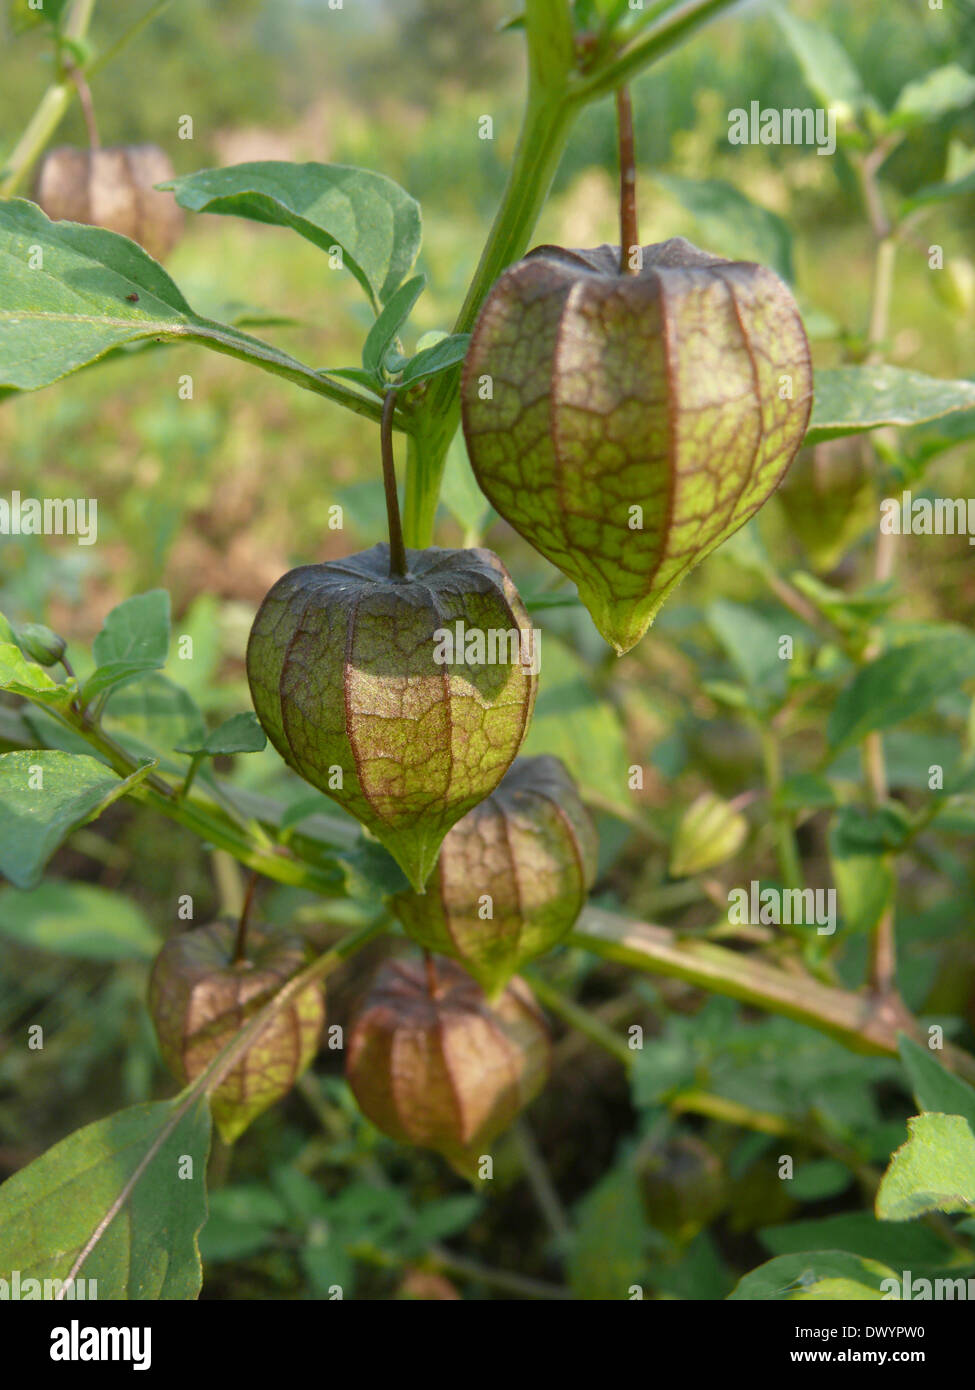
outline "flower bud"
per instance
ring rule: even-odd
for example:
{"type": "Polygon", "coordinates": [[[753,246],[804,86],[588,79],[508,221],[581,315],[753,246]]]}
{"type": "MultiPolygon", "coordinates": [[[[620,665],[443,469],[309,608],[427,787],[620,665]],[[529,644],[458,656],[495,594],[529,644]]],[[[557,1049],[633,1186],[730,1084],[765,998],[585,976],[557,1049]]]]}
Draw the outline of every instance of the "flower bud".
{"type": "Polygon", "coordinates": [[[349,1032],[346,1074],[362,1112],[384,1133],[402,1142],[437,1150],[463,1175],[473,1179],[492,1142],[543,1087],[551,1062],[548,1029],[526,984],[515,978],[494,1005],[489,1007],[479,986],[454,962],[435,957],[426,971],[422,962],[394,959],[381,968],[349,1032]]]}
{"type": "Polygon", "coordinates": [[[53,666],[61,660],[66,649],[65,640],[43,624],[27,623],[15,628],[15,640],[26,656],[40,665],[46,667],[53,666]]]}
{"type": "Polygon", "coordinates": [[[565,767],[556,757],[518,758],[495,791],[471,811],[447,834],[425,894],[401,893],[392,904],[409,936],[423,948],[453,957],[480,983],[489,997],[496,996],[522,964],[550,949],[571,930],[586,900],[596,872],[597,840],[595,827],[565,767]]]}
{"type": "Polygon", "coordinates": [[[295,569],[278,581],[260,606],[248,644],[247,671],[256,712],[272,744],[299,775],[343,806],[386,846],[416,890],[422,890],[447,831],[497,786],[516,754],[528,727],[537,679],[523,653],[531,646],[529,619],[505,568],[489,550],[409,550],[407,576],[390,576],[388,547],[383,544],[344,560],[295,569]]]}
{"type": "MultiPolygon", "coordinates": [[[[236,931],[231,924],[219,922],[171,937],[157,956],[150,979],[149,1005],[164,1061],[177,1080],[184,1085],[200,1074],[220,1051],[289,979],[305,967],[309,955],[301,938],[251,926],[248,931],[248,959],[233,961],[236,931]]],[[[211,1110],[223,1141],[233,1142],[258,1115],[286,1094],[315,1056],[325,1018],[325,1000],[321,985],[313,982],[275,1015],[211,1095],[211,1110]]]]}
{"type": "Polygon", "coordinates": [[[812,401],[812,376],[807,339],[791,292],[773,272],[755,264],[727,261],[678,238],[642,248],[639,272],[621,276],[618,247],[574,251],[543,245],[501,275],[482,307],[466,358],[461,392],[464,430],[471,464],[482,489],[503,518],[574,582],[598,629],[620,654],[631,648],[647,629],[665,599],[690,569],[754,515],[778,484],[804,436],[812,401]]]}

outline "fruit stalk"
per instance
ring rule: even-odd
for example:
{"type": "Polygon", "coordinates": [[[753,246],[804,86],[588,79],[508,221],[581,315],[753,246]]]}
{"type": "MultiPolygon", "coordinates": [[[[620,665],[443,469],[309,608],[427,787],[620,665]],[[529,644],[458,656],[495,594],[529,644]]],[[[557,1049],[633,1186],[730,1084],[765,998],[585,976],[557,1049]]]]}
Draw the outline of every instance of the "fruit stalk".
{"type": "Polygon", "coordinates": [[[628,87],[623,85],[616,92],[620,185],[620,275],[635,274],[637,268],[631,261],[633,250],[640,247],[636,192],[636,170],[631,98],[628,87]]]}
{"type": "Polygon", "coordinates": [[[392,437],[392,424],[397,393],[391,389],[384,398],[381,422],[381,451],[385,497],[388,522],[390,561],[390,575],[404,577],[408,571],[399,506],[392,437]]]}

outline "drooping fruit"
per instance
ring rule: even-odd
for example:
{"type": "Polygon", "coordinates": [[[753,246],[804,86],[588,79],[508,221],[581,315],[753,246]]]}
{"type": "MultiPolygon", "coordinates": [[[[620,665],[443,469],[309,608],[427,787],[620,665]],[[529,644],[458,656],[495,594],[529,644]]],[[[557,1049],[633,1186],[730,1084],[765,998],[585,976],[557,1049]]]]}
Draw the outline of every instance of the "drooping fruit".
{"type": "Polygon", "coordinates": [[[382,544],[347,559],[294,569],[275,584],[259,608],[248,644],[247,669],[255,709],[269,739],[296,772],[349,811],[389,849],[416,890],[422,890],[447,831],[494,789],[515,757],[527,728],[537,687],[529,618],[503,565],[489,550],[409,550],[407,576],[390,576],[388,545],[382,544]]]}
{"type": "Polygon", "coordinates": [[[565,766],[554,756],[518,758],[495,791],[458,822],[446,837],[425,894],[403,893],[394,897],[393,906],[409,936],[423,948],[453,957],[479,982],[489,997],[496,996],[522,964],[552,947],[570,931],[584,905],[595,875],[597,847],[596,829],[565,766]]]}
{"type": "Polygon", "coordinates": [[[744,815],[729,802],[709,790],[697,797],[685,811],[678,825],[671,848],[669,872],[673,878],[692,876],[726,861],[740,849],[748,834],[748,822],[744,815]]]}
{"type": "Polygon", "coordinates": [[[811,407],[812,377],[806,336],[792,294],[772,271],[750,263],[727,261],[677,238],[642,248],[642,269],[621,276],[618,247],[580,250],[541,246],[501,275],[483,305],[466,358],[462,386],[463,425],[472,466],[484,493],[507,521],[575,583],[599,631],[622,654],[641,638],[667,596],[693,566],[748,520],[773,492],[803,439],[811,407]]]}
{"type": "MultiPolygon", "coordinates": [[[[308,952],[301,938],[252,926],[248,931],[247,959],[234,962],[235,927],[221,921],[171,937],[157,956],[150,979],[149,1006],[166,1066],[183,1085],[195,1078],[255,1013],[308,963],[308,952]]],[[[316,983],[307,986],[274,1017],[211,1095],[211,1110],[222,1138],[229,1143],[236,1139],[258,1115],[286,1094],[315,1056],[326,1016],[323,988],[316,983]]]]}
{"type": "Polygon", "coordinates": [[[864,464],[861,438],[855,437],[823,441],[800,451],[777,495],[792,530],[800,541],[813,567],[821,573],[833,569],[859,537],[877,526],[876,484],[871,472],[864,464]]]}
{"type": "Polygon", "coordinates": [[[393,960],[382,966],[350,1029],[346,1059],[347,1077],[362,1111],[379,1129],[399,1141],[438,1151],[464,1176],[473,1177],[492,1142],[543,1087],[550,1064],[548,1029],[526,984],[515,978],[493,1006],[489,1006],[480,988],[454,961],[434,957],[430,975],[419,961],[393,960]]]}
{"type": "Polygon", "coordinates": [[[142,144],[101,148],[92,150],[63,146],[50,150],[41,162],[35,182],[34,199],[52,220],[66,220],[108,228],[137,242],[157,260],[164,259],[180,236],[185,216],[172,196],[153,187],[175,176],[168,155],[156,145],[142,144]]]}
{"type": "Polygon", "coordinates": [[[637,1151],[634,1162],[641,1199],[647,1219],[657,1229],[675,1239],[689,1239],[712,1220],[725,1203],[725,1185],[721,1161],[710,1147],[694,1135],[676,1134],[664,1139],[649,1138],[637,1151]]]}

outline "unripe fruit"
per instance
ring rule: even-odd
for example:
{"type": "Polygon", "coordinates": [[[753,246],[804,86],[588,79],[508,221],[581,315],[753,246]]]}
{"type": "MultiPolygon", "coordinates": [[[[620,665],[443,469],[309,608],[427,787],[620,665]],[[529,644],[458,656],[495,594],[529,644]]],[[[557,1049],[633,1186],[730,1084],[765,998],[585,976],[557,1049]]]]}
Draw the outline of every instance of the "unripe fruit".
{"type": "Polygon", "coordinates": [[[705,1143],[693,1135],[678,1134],[664,1140],[649,1139],[637,1152],[634,1163],[642,1202],[647,1220],[657,1229],[673,1238],[689,1239],[713,1219],[724,1204],[725,1188],[720,1159],[705,1143]]]}
{"type": "Polygon", "coordinates": [[[722,863],[736,854],[746,839],[748,831],[748,820],[728,802],[713,792],[704,792],[684,811],[672,844],[669,871],[672,877],[690,876],[722,863]]]}
{"type": "Polygon", "coordinates": [[[432,963],[433,989],[422,962],[392,960],[381,969],[350,1030],[346,1063],[348,1079],[362,1112],[381,1130],[398,1141],[439,1151],[460,1174],[473,1179],[492,1142],[536,1095],[547,1078],[550,1062],[549,1032],[526,984],[515,978],[494,1006],[489,1006],[477,984],[454,962],[439,957],[432,963]]]}
{"type": "Polygon", "coordinates": [[[163,260],[178,240],[183,226],[183,214],[172,195],[158,191],[154,186],[175,176],[172,164],[162,148],[149,144],[109,147],[90,150],[64,146],[50,150],[42,161],[35,182],[34,199],[52,220],[65,220],[103,227],[128,237],[140,244],[157,261],[163,260]]]}
{"type": "Polygon", "coordinates": [[[528,616],[503,565],[489,550],[409,550],[406,577],[389,576],[389,548],[383,543],[347,559],[294,569],[275,584],[261,605],[248,643],[247,671],[256,712],[272,744],[299,775],[343,806],[389,849],[416,890],[422,890],[446,832],[498,784],[516,754],[528,727],[537,679],[522,657],[532,636],[528,616]],[[484,652],[473,651],[473,663],[446,664],[445,633],[453,637],[457,625],[484,639],[484,652]]]}
{"type": "Polygon", "coordinates": [[[518,758],[495,791],[465,816],[447,835],[425,894],[403,893],[393,899],[393,907],[410,937],[426,949],[452,956],[479,982],[489,997],[496,996],[522,964],[552,947],[570,931],[584,905],[596,872],[597,838],[594,825],[564,765],[554,756],[518,758]]]}
{"type": "Polygon", "coordinates": [[[668,595],[690,569],[749,519],[773,492],[803,439],[811,407],[812,377],[808,346],[794,298],[774,273],[758,265],[721,259],[679,238],[642,248],[642,269],[631,275],[619,274],[619,249],[571,250],[540,246],[502,275],[485,301],[466,356],[462,387],[463,422],[469,456],[480,486],[501,515],[575,583],[600,632],[622,654],[642,636],[668,595]]]}
{"type": "MultiPolygon", "coordinates": [[[[190,1082],[291,977],[308,964],[308,952],[302,938],[255,927],[248,928],[247,960],[233,961],[236,931],[232,925],[219,922],[171,937],[157,956],[150,979],[149,1004],[164,1061],[181,1085],[190,1082]]],[[[316,1055],[325,1018],[325,1000],[321,985],[313,982],[276,1014],[211,1095],[211,1110],[224,1142],[234,1141],[260,1113],[286,1094],[316,1055]]]]}

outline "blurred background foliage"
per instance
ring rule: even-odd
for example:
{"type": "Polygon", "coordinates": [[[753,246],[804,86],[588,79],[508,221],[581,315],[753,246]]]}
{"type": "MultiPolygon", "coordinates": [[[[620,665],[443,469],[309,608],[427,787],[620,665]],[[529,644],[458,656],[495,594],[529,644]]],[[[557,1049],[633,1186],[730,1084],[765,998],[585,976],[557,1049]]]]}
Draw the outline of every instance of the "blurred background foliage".
{"type": "MultiPolygon", "coordinates": [[[[525,1122],[500,1145],[492,1199],[472,1196],[438,1159],[391,1145],[359,1117],[328,1051],[291,1097],[256,1123],[232,1157],[218,1151],[212,1216],[203,1236],[207,1297],[325,1297],[334,1282],[374,1297],[613,1296],[634,1282],[651,1297],[724,1297],[743,1270],[819,1238],[881,1259],[898,1234],[867,1215],[872,1187],[912,1108],[892,1062],[856,1058],[820,1035],[669,981],[653,984],[569,950],[546,962],[547,975],[612,1028],[638,1022],[647,1036],[630,1069],[558,1024],[553,1080],[525,1122]],[[778,1182],[775,1156],[792,1152],[802,1181],[778,1182]],[[719,1097],[704,1114],[687,1096],[719,1097]]],[[[375,428],[225,357],[174,348],[137,354],[0,409],[0,493],[98,498],[99,544],[88,549],[63,538],[0,537],[0,610],[87,643],[118,600],[152,586],[172,590],[176,632],[194,634],[194,662],[172,672],[214,720],[249,706],[241,657],[257,601],[286,568],[374,544],[384,526],[375,428]],[[343,505],[345,530],[328,530],[328,508],[343,505]],[[176,395],[181,374],[193,375],[193,402],[176,395]]],[[[178,0],[92,84],[104,142],[157,141],[180,172],[257,158],[310,159],[363,165],[389,174],[423,203],[426,293],[415,314],[416,333],[450,327],[498,200],[517,133],[524,77],[519,36],[497,28],[512,8],[501,0],[348,0],[340,11],[321,0],[178,0]],[[483,114],[493,117],[494,140],[476,138],[483,114]],[[189,114],[194,139],[176,139],[177,120],[189,114]]],[[[719,696],[750,664],[747,633],[796,633],[798,677],[841,660],[763,590],[741,549],[726,547],[693,574],[640,647],[617,666],[578,608],[546,608],[542,688],[528,752],[553,751],[569,760],[601,814],[601,902],[691,931],[709,929],[731,886],[774,873],[765,812],[756,807],[746,842],[728,862],[688,877],[669,876],[667,849],[684,809],[705,789],[733,798],[763,783],[763,751],[754,716],[719,696]],[[618,771],[632,762],[649,768],[642,793],[627,792],[618,771]]],[[[18,1168],[70,1130],[125,1104],[168,1092],[142,1002],[153,945],[176,928],[175,893],[192,893],[198,923],[232,905],[240,886],[234,866],[185,833],[126,803],[74,837],[50,870],[70,896],[47,904],[47,920],[74,920],[76,947],[54,953],[29,941],[0,888],[0,1029],[7,1040],[39,1021],[49,1041],[41,1054],[8,1047],[0,1061],[0,1177],[18,1168]]],[[[730,109],[815,105],[766,5],[746,4],[634,84],[643,241],[682,234],[722,252],[734,226],[693,218],[678,180],[726,180],[767,211],[786,238],[819,366],[854,352],[870,315],[874,247],[849,159],[781,146],[730,146],[730,109]]],[[[228,218],[194,218],[167,267],[196,309],[217,314],[232,301],[291,321],[258,331],[318,367],[355,364],[366,324],[356,288],[302,239],[228,218]]],[[[890,447],[865,494],[857,444],[796,462],[793,484],[766,507],[760,530],[777,566],[843,589],[868,582],[876,533],[876,490],[913,480],[949,497],[971,492],[972,448],[917,431],[890,447]]],[[[906,1001],[971,1047],[975,983],[973,819],[962,818],[904,875],[897,921],[906,1001]]],[[[941,64],[975,65],[975,6],[802,0],[792,8],[834,32],[884,106],[912,79],[941,64]]],[[[925,251],[935,241],[953,258],[975,258],[975,196],[941,204],[898,260],[886,359],[942,377],[971,376],[975,335],[972,306],[940,294],[925,251]]],[[[577,246],[616,240],[614,114],[606,100],[578,122],[535,239],[577,246]]],[[[901,539],[899,615],[907,621],[971,621],[975,592],[970,548],[963,537],[901,539]]],[[[886,740],[893,789],[909,804],[923,793],[928,764],[949,761],[972,743],[972,711],[962,696],[945,697],[929,721],[886,740]]],[[[891,197],[934,181],[975,149],[975,104],[908,135],[884,171],[891,197]]],[[[50,76],[42,34],[8,31],[0,49],[0,144],[15,141],[50,76]]],[[[818,804],[807,782],[793,788],[807,812],[798,832],[809,883],[829,884],[829,798],[859,779],[856,762],[837,760],[818,804]]],[[[326,943],[343,925],[343,908],[266,885],[260,912],[326,943]]],[[[485,532],[529,597],[553,585],[553,571],[492,517],[485,532]]],[[[828,705],[815,695],[789,726],[785,773],[815,764],[828,705]]],[[[297,797],[298,788],[271,751],[221,765],[242,787],[297,797]]],[[[460,451],[441,514],[438,543],[460,544],[468,533],[469,485],[460,451]]],[[[897,1258],[917,1273],[944,1267],[952,1252],[933,1230],[901,1230],[897,1258]]],[[[331,1018],[340,1021],[384,943],[358,958],[335,989],[331,1018]]],[[[862,975],[866,937],[850,932],[835,956],[840,979],[854,985],[862,975]]],[[[106,46],[116,29],[115,6],[100,5],[92,41],[106,46]]],[[[82,119],[72,108],[57,140],[84,144],[82,119]]]]}

